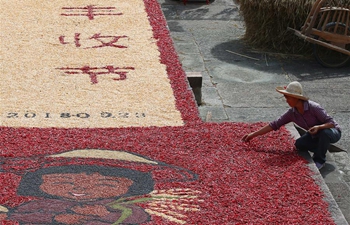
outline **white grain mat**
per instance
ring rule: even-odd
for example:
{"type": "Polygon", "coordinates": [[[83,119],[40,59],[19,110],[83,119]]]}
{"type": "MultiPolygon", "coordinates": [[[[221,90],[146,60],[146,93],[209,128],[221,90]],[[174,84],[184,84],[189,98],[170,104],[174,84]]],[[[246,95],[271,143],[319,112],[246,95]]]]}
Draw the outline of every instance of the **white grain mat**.
{"type": "Polygon", "coordinates": [[[175,100],[164,65],[159,60],[160,56],[142,0],[99,0],[95,1],[83,0],[70,1],[66,0],[45,1],[31,0],[1,0],[1,56],[0,60],[1,80],[0,125],[11,127],[63,127],[67,128],[104,127],[167,126],[183,126],[180,112],[175,108],[175,100]]]}

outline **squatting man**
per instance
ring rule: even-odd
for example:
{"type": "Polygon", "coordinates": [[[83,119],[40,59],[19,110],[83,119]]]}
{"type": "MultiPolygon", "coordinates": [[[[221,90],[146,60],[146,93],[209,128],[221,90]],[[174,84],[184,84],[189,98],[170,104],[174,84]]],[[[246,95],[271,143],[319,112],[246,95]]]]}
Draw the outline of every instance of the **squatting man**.
{"type": "Polygon", "coordinates": [[[277,86],[276,91],[284,95],[286,101],[291,108],[278,118],[277,120],[273,121],[256,131],[243,136],[242,140],[247,142],[259,135],[263,135],[271,131],[277,130],[282,126],[288,123],[293,122],[308,131],[295,141],[295,148],[300,151],[309,151],[313,152],[313,160],[316,166],[319,170],[324,167],[326,160],[326,153],[331,143],[337,142],[341,137],[341,129],[338,123],[317,103],[308,99],[307,97],[303,95],[303,90],[301,84],[295,81],[288,84],[286,88],[277,86]]]}

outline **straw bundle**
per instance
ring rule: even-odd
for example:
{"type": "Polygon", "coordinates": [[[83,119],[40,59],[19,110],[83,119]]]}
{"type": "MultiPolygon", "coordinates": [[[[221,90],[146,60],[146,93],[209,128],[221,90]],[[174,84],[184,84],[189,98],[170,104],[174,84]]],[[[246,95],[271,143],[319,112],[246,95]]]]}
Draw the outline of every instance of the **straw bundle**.
{"type": "MultiPolygon", "coordinates": [[[[312,6],[315,0],[240,0],[240,10],[246,25],[246,31],[244,39],[252,46],[256,48],[285,53],[306,53],[310,52],[310,44],[296,37],[291,31],[287,30],[287,27],[298,29],[303,25],[312,6]]],[[[344,4],[349,4],[350,0],[331,0],[327,3],[330,4],[335,3],[335,5],[344,4]]]]}

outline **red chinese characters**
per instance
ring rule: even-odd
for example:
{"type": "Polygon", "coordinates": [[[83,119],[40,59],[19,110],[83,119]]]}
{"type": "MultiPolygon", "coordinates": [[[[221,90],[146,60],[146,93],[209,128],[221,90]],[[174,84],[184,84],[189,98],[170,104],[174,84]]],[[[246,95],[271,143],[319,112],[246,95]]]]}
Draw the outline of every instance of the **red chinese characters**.
{"type": "Polygon", "coordinates": [[[84,66],[80,68],[67,67],[57,68],[58,69],[62,71],[66,74],[72,75],[85,74],[89,75],[92,84],[96,84],[98,83],[98,79],[97,79],[99,75],[103,75],[114,74],[118,76],[112,80],[125,80],[126,78],[126,74],[127,74],[129,70],[134,70],[134,68],[132,67],[115,67],[111,65],[107,65],[109,66],[101,67],[94,67],[84,66]]]}
{"type": "MultiPolygon", "coordinates": [[[[84,48],[99,48],[106,47],[123,48],[127,48],[127,46],[116,44],[121,38],[126,38],[128,37],[124,35],[120,36],[112,36],[110,35],[104,36],[99,33],[97,33],[86,39],[95,40],[100,43],[92,46],[86,47],[84,48]]],[[[75,33],[74,38],[74,43],[76,47],[81,47],[82,43],[80,42],[82,42],[80,37],[81,33],[75,33]]],[[[60,36],[59,39],[60,43],[63,44],[70,44],[73,42],[69,42],[65,39],[68,39],[64,36],[60,36]]]]}
{"type": "Polygon", "coordinates": [[[89,6],[81,7],[62,7],[63,13],[60,14],[63,16],[86,16],[90,19],[88,20],[92,20],[97,16],[118,16],[123,14],[119,12],[117,12],[115,7],[98,7],[94,5],[87,5],[89,6]]]}
{"type": "MultiPolygon", "coordinates": [[[[72,45],[78,48],[84,49],[103,48],[107,47],[110,48],[126,48],[128,47],[124,44],[117,43],[122,39],[129,38],[125,35],[103,35],[100,33],[90,34],[83,38],[81,33],[74,33],[74,37],[66,37],[64,34],[58,37],[59,42],[63,45],[72,45]],[[96,43],[92,42],[91,40],[95,41],[96,43]]],[[[103,75],[117,75],[111,80],[117,81],[124,80],[128,77],[126,75],[130,70],[134,70],[134,67],[120,67],[112,65],[107,65],[103,67],[97,67],[91,66],[83,65],[80,67],[76,67],[64,66],[56,69],[63,71],[65,74],[74,75],[85,74],[89,76],[92,84],[98,84],[98,76],[103,75]]],[[[117,11],[115,7],[100,7],[93,5],[89,5],[82,7],[62,7],[63,13],[61,13],[61,16],[71,17],[75,16],[79,17],[82,16],[86,16],[90,20],[94,20],[95,17],[100,16],[119,16],[124,14],[117,11]]]]}

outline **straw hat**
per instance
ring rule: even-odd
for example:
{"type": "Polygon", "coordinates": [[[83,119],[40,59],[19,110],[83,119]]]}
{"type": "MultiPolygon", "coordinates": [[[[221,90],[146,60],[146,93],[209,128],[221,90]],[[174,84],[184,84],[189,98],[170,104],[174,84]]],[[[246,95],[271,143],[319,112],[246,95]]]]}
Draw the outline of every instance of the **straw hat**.
{"type": "Polygon", "coordinates": [[[276,87],[276,91],[284,95],[290,96],[296,98],[307,101],[309,98],[303,95],[303,91],[302,87],[300,83],[296,81],[292,81],[294,82],[289,83],[287,87],[276,87]]]}

